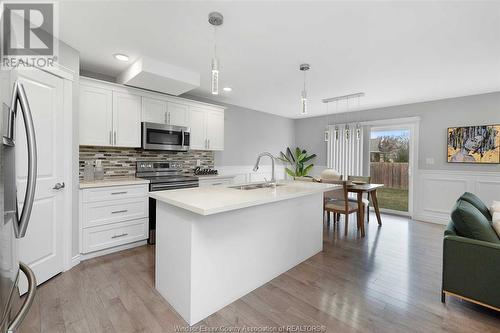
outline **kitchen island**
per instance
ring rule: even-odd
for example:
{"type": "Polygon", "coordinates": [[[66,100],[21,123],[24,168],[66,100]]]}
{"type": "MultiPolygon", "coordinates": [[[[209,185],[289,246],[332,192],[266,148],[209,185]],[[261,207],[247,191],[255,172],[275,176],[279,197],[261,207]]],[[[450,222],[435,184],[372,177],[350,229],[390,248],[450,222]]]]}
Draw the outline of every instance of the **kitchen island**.
{"type": "Polygon", "coordinates": [[[194,188],[149,193],[156,201],[156,260],[155,277],[156,289],[190,325],[194,324],[302,262],[322,250],[323,214],[323,192],[335,189],[338,185],[291,181],[281,183],[276,187],[263,187],[219,186],[203,188],[194,188]]]}

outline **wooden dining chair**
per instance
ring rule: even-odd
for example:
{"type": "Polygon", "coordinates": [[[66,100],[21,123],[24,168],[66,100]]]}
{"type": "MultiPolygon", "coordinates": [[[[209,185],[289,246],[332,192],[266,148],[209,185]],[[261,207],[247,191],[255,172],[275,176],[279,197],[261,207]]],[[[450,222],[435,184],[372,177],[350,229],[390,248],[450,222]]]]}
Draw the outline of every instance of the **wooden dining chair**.
{"type": "MultiPolygon", "coordinates": [[[[358,182],[362,182],[366,184],[370,184],[371,182],[371,176],[348,176],[348,180],[351,181],[358,182]]],[[[369,211],[370,203],[369,199],[369,195],[367,195],[367,197],[362,199],[364,207],[366,207],[366,210],[367,222],[369,222],[370,216],[369,211]]],[[[352,197],[348,199],[350,200],[348,201],[357,202],[357,198],[352,197]]]]}
{"type": "Polygon", "coordinates": [[[347,185],[348,181],[323,181],[321,182],[336,184],[341,184],[342,188],[326,192],[329,199],[324,199],[324,210],[327,214],[327,223],[330,219],[330,213],[333,213],[334,224],[338,221],[341,214],[345,215],[345,235],[349,234],[348,233],[348,223],[350,214],[358,211],[358,207],[357,203],[349,201],[348,194],[347,185]]]}

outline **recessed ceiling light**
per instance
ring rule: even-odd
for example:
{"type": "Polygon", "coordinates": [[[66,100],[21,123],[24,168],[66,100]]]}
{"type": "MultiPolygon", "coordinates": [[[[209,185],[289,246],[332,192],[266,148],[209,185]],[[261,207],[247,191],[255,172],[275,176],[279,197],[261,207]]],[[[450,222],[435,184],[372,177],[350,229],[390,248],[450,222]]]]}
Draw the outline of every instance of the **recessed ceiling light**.
{"type": "Polygon", "coordinates": [[[232,90],[232,88],[230,87],[224,87],[223,90],[227,92],[231,92],[232,90]]]}
{"type": "Polygon", "coordinates": [[[126,62],[130,59],[129,58],[127,55],[123,54],[116,53],[118,54],[114,54],[114,58],[120,61],[126,62]]]}

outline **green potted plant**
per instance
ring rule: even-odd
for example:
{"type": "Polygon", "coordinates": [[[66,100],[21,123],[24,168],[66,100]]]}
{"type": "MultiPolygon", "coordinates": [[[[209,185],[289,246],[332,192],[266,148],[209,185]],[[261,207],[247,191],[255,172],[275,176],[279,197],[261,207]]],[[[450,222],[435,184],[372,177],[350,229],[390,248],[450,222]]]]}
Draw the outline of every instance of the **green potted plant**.
{"type": "Polygon", "coordinates": [[[298,147],[296,147],[293,153],[291,149],[287,146],[286,153],[280,152],[278,159],[286,164],[290,164],[291,168],[286,167],[285,170],[287,174],[294,178],[299,177],[306,177],[311,170],[314,164],[307,164],[305,163],[312,160],[317,156],[314,154],[308,155],[307,151],[298,147]]]}

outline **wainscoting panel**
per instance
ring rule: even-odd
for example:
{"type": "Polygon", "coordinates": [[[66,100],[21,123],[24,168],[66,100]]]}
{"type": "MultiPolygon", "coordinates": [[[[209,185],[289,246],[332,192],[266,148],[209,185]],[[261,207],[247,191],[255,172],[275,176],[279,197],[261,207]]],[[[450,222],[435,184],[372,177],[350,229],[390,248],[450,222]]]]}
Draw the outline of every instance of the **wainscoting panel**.
{"type": "Polygon", "coordinates": [[[442,224],[447,224],[450,219],[450,212],[457,198],[465,192],[471,192],[477,195],[489,206],[493,200],[500,200],[500,172],[463,172],[444,170],[419,170],[417,175],[416,190],[417,195],[416,198],[414,217],[417,220],[442,224]]]}

